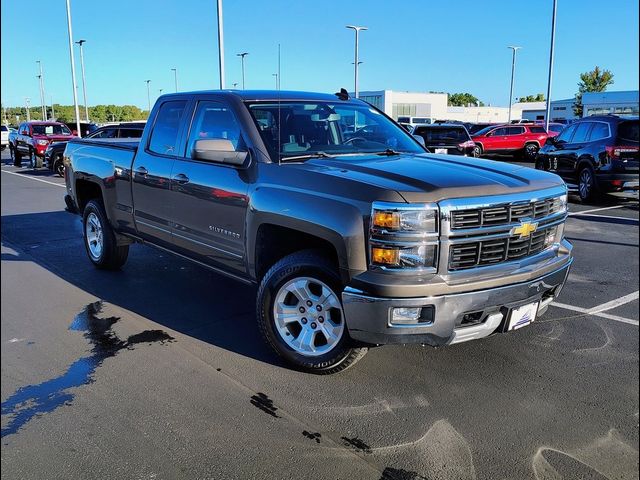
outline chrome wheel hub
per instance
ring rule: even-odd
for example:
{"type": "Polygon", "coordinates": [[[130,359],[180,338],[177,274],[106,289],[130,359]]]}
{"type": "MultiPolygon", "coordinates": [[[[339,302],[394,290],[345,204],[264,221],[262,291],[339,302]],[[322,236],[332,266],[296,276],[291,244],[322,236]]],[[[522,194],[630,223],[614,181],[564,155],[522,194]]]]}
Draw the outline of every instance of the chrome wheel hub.
{"type": "Polygon", "coordinates": [[[104,245],[104,241],[103,232],[100,220],[96,214],[92,212],[87,217],[85,228],[86,240],[88,249],[91,256],[94,260],[98,261],[101,257],[104,245]]]}
{"type": "Polygon", "coordinates": [[[273,312],[276,330],[288,346],[298,353],[307,356],[317,356],[325,354],[332,350],[341,339],[344,333],[344,322],[342,306],[338,297],[331,288],[321,281],[308,277],[298,277],[287,282],[279,289],[275,297],[273,312]]]}

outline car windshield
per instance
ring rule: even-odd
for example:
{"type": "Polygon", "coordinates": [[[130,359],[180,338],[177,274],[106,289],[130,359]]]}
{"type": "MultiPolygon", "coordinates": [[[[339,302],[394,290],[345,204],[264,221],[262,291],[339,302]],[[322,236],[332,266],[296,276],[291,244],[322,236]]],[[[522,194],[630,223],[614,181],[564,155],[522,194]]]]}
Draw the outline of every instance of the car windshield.
{"type": "Polygon", "coordinates": [[[432,143],[444,142],[461,143],[470,140],[468,133],[464,127],[419,127],[415,129],[414,134],[422,136],[427,144],[432,143]]]}
{"type": "Polygon", "coordinates": [[[423,149],[407,132],[378,111],[367,105],[356,103],[338,102],[319,102],[248,103],[248,107],[263,140],[273,158],[282,159],[289,157],[303,157],[317,155],[328,156],[346,154],[358,154],[394,152],[424,153],[423,149]]]}
{"type": "Polygon", "coordinates": [[[34,136],[35,135],[71,135],[71,131],[65,125],[55,124],[36,124],[32,126],[34,136]]]}
{"type": "Polygon", "coordinates": [[[491,125],[493,126],[489,126],[475,132],[473,135],[476,136],[484,135],[490,131],[495,128],[495,125],[491,125]]]}

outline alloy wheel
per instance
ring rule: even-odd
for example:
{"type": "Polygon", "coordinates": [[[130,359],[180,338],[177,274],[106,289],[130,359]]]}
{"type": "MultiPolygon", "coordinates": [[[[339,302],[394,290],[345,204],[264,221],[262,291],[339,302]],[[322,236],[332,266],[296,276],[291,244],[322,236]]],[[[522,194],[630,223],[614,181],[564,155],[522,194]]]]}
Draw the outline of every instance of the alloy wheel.
{"type": "Polygon", "coordinates": [[[323,282],[314,278],[306,277],[297,277],[287,282],[280,287],[275,297],[273,308],[273,314],[276,330],[287,345],[297,353],[307,356],[317,356],[325,354],[332,350],[340,341],[344,335],[345,325],[342,307],[337,294],[327,285],[323,282]]]}
{"type": "Polygon", "coordinates": [[[102,255],[104,244],[104,239],[102,226],[98,217],[95,213],[91,212],[87,217],[85,228],[87,246],[91,256],[95,261],[99,261],[102,255]]]}

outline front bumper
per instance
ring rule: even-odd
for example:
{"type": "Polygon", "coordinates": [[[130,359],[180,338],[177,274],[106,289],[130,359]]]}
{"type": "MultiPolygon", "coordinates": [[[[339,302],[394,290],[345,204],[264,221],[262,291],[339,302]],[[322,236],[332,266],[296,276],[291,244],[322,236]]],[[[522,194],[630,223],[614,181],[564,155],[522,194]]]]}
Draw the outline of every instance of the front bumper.
{"type": "MultiPolygon", "coordinates": [[[[342,294],[346,323],[352,339],[370,344],[420,343],[434,346],[438,346],[481,338],[506,330],[509,314],[512,308],[525,304],[540,301],[539,315],[543,313],[551,302],[558,296],[567,278],[573,259],[570,254],[558,260],[558,266],[555,270],[524,282],[482,290],[433,296],[402,298],[387,298],[371,296],[348,287],[342,294]],[[433,319],[426,323],[406,325],[392,325],[392,308],[429,307],[433,308],[433,319]],[[475,322],[465,324],[464,319],[468,313],[478,317],[475,322]]],[[[428,286],[423,287],[428,291],[428,286]]]]}

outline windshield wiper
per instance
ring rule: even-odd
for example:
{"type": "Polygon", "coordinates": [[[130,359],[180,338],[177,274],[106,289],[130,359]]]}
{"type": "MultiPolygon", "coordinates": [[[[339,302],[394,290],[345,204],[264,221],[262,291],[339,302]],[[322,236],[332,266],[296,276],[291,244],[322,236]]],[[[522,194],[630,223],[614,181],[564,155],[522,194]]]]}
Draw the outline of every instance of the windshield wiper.
{"type": "Polygon", "coordinates": [[[335,158],[335,156],[326,153],[321,151],[316,152],[304,155],[295,156],[291,156],[281,157],[281,162],[293,160],[303,160],[315,158],[335,158]]]}
{"type": "Polygon", "coordinates": [[[384,156],[393,156],[400,155],[404,152],[400,152],[389,148],[385,150],[380,152],[376,152],[372,153],[375,155],[384,156]]]}

